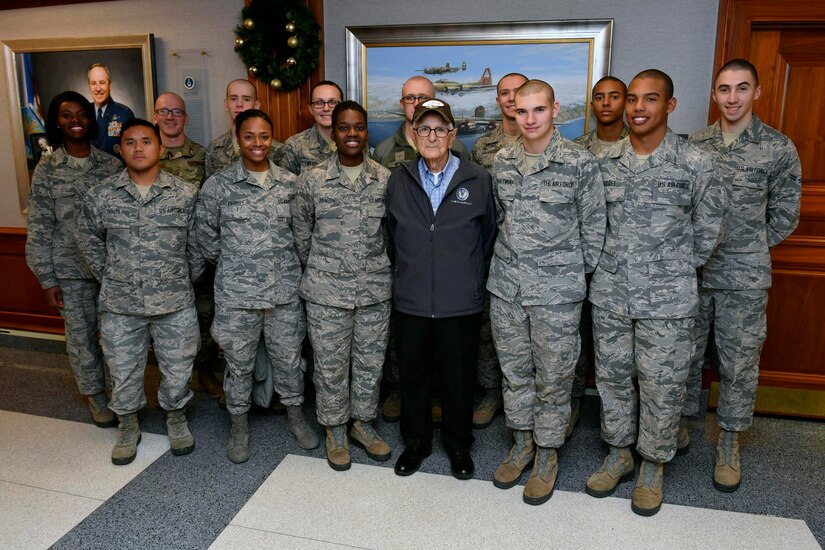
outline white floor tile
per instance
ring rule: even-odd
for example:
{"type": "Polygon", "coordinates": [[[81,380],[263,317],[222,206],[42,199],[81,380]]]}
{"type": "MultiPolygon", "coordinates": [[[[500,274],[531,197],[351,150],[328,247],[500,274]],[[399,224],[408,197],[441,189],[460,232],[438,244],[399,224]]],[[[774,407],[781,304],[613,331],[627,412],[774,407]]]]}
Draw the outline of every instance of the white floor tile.
{"type": "Polygon", "coordinates": [[[20,550],[48,548],[103,503],[99,500],[0,481],[0,547],[20,550]]]}
{"type": "Polygon", "coordinates": [[[359,548],[351,546],[332,543],[311,539],[300,538],[281,534],[229,525],[220,535],[209,548],[213,550],[247,550],[251,549],[262,550],[333,550],[359,548]]]}
{"type": "Polygon", "coordinates": [[[0,411],[0,480],[100,500],[106,500],[155,460],[169,449],[168,438],[160,435],[143,433],[135,462],[125,466],[116,466],[111,463],[111,450],[118,438],[118,430],[114,428],[104,429],[88,424],[5,411],[0,411]]]}
{"type": "Polygon", "coordinates": [[[503,492],[484,480],[457,481],[451,477],[420,473],[404,478],[394,475],[393,469],[355,464],[347,472],[335,472],[321,459],[290,455],[286,457],[230,523],[230,527],[239,527],[312,541],[318,541],[364,548],[663,548],[726,548],[771,549],[792,547],[796,550],[820,548],[806,524],[798,520],[667,505],[655,517],[645,518],[632,514],[628,500],[615,498],[595,499],[585,494],[556,491],[549,503],[536,507],[523,504],[520,486],[503,492]]]}

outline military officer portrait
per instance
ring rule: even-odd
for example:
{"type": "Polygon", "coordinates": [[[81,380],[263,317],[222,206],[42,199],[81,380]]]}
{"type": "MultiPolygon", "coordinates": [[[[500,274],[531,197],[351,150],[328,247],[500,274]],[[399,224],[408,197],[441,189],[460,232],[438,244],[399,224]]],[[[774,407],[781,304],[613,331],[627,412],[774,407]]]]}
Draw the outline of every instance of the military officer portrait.
{"type": "Polygon", "coordinates": [[[97,137],[91,142],[95,147],[122,160],[119,151],[119,138],[123,124],[135,116],[132,110],[126,105],[117,102],[111,97],[112,83],[110,72],[107,66],[101,63],[94,63],[87,69],[87,78],[89,89],[95,109],[95,118],[98,130],[97,137]]]}
{"type": "Polygon", "coordinates": [[[388,254],[388,233],[386,213],[386,190],[390,171],[365,155],[368,136],[366,111],[356,102],[346,101],[335,105],[330,126],[337,151],[315,167],[303,171],[299,179],[293,209],[293,230],[301,262],[305,267],[299,293],[306,302],[308,328],[315,359],[313,378],[316,389],[318,422],[326,429],[326,451],[328,464],[337,471],[349,469],[351,462],[347,434],[350,421],[349,439],[374,460],[383,461],[390,459],[391,449],[376,431],[373,422],[377,415],[380,385],[390,322],[392,276],[388,254]]]}
{"type": "Polygon", "coordinates": [[[166,423],[172,454],[183,455],[192,452],[195,443],[187,425],[185,407],[194,394],[189,387],[193,364],[200,343],[192,282],[200,277],[204,268],[204,260],[198,249],[193,227],[197,187],[159,169],[158,160],[163,148],[157,127],[146,120],[132,118],[124,124],[120,138],[121,149],[126,168],[89,190],[84,199],[78,227],[78,244],[84,260],[101,286],[98,301],[102,347],[112,380],[112,397],[109,407],[118,416],[120,435],[112,451],[111,461],[118,466],[134,461],[141,436],[137,413],[145,406],[144,373],[151,338],[161,375],[157,401],[167,413],[166,423]]]}

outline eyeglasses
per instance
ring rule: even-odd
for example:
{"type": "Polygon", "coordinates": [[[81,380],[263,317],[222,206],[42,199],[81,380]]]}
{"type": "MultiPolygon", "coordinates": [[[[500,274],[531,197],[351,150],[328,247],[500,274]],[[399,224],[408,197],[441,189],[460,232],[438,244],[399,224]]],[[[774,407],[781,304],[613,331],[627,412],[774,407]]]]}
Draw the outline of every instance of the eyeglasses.
{"type": "Polygon", "coordinates": [[[322,109],[327,104],[331,109],[338,105],[341,101],[336,99],[331,99],[326,101],[322,99],[317,99],[310,102],[316,109],[322,109]]]}
{"type": "Polygon", "coordinates": [[[431,99],[430,96],[424,95],[406,95],[401,98],[404,103],[408,104],[412,104],[416,102],[422,102],[426,100],[431,99]]]}
{"type": "Polygon", "coordinates": [[[175,117],[181,117],[187,114],[185,111],[177,108],[173,109],[162,108],[154,111],[158,116],[165,117],[171,113],[175,117]]]}
{"type": "Polygon", "coordinates": [[[421,137],[429,137],[433,131],[437,137],[442,138],[446,137],[455,129],[450,129],[443,127],[432,128],[425,126],[421,126],[413,130],[421,137]]]}

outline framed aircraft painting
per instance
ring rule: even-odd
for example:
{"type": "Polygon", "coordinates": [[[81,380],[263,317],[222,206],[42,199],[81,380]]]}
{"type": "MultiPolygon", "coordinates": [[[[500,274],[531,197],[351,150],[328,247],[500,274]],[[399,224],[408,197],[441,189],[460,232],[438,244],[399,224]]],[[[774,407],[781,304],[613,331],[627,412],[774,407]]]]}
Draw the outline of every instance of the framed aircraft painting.
{"type": "Polygon", "coordinates": [[[420,75],[431,79],[437,96],[450,104],[458,127],[458,136],[470,150],[478,137],[495,128],[500,122],[501,114],[495,101],[497,81],[507,73],[518,72],[532,78],[544,80],[553,86],[562,109],[555,122],[561,134],[571,139],[589,130],[590,122],[589,94],[594,82],[609,74],[613,19],[600,20],[554,21],[358,27],[348,27],[346,32],[347,96],[362,103],[369,113],[369,142],[373,146],[392,134],[403,120],[403,111],[399,102],[402,84],[413,75],[420,75]]]}
{"type": "MultiPolygon", "coordinates": [[[[35,145],[41,142],[30,138],[46,132],[44,125],[49,103],[54,96],[66,90],[75,90],[91,101],[93,100],[87,77],[89,66],[99,62],[108,68],[112,99],[129,107],[136,117],[147,118],[153,112],[154,98],[156,94],[153,38],[151,34],[134,35],[8,40],[0,42],[0,82],[9,92],[8,112],[13,114],[10,139],[14,145],[14,162],[21,210],[25,212],[32,172],[41,154],[49,154],[47,149],[36,150],[35,145]]],[[[119,132],[119,122],[110,122],[106,129],[119,132]]]]}

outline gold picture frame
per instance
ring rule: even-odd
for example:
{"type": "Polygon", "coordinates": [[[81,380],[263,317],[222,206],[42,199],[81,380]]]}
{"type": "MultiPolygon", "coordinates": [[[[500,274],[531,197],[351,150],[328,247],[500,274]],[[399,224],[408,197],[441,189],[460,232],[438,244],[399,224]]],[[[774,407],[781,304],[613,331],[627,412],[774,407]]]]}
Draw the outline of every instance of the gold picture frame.
{"type": "Polygon", "coordinates": [[[112,75],[112,96],[120,101],[126,96],[136,117],[147,118],[152,114],[156,89],[153,34],[136,35],[0,40],[0,78],[9,98],[8,110],[11,130],[9,138],[13,146],[13,159],[21,212],[26,212],[31,176],[28,135],[24,126],[23,108],[27,106],[31,82],[27,81],[24,65],[25,54],[30,54],[50,70],[41,72],[44,76],[42,88],[34,98],[39,98],[41,111],[44,116],[52,96],[66,90],[74,90],[91,99],[85,71],[91,63],[102,62],[108,66],[112,75]]]}

